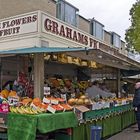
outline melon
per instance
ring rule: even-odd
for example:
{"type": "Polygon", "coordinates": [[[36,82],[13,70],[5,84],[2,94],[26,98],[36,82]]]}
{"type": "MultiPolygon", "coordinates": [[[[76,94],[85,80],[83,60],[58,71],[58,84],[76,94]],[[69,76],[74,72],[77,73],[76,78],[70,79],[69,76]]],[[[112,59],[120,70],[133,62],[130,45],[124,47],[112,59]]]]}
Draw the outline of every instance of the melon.
{"type": "Polygon", "coordinates": [[[78,99],[76,104],[79,105],[80,105],[84,104],[84,100],[82,99],[78,99]]]}
{"type": "Polygon", "coordinates": [[[80,99],[84,99],[88,98],[84,95],[80,96],[80,99]]]}
{"type": "Polygon", "coordinates": [[[87,106],[88,105],[90,104],[90,100],[89,99],[85,99],[84,102],[87,106]]]}
{"type": "Polygon", "coordinates": [[[76,99],[72,98],[68,100],[68,104],[70,105],[74,105],[75,104],[75,100],[76,99]]]}

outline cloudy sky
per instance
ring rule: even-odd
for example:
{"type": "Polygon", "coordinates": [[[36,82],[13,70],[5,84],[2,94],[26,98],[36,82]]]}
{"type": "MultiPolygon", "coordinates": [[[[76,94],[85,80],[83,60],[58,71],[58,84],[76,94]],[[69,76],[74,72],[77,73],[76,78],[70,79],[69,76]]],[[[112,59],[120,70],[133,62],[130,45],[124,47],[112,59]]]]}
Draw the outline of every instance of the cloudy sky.
{"type": "Polygon", "coordinates": [[[88,19],[89,18],[93,18],[93,17],[104,25],[105,25],[105,30],[109,31],[113,31],[120,35],[122,40],[124,40],[125,35],[125,31],[130,25],[131,24],[129,18],[130,18],[129,13],[130,8],[131,10],[132,4],[133,4],[137,1],[135,0],[65,0],[70,3],[79,9],[79,14],[88,19]]]}

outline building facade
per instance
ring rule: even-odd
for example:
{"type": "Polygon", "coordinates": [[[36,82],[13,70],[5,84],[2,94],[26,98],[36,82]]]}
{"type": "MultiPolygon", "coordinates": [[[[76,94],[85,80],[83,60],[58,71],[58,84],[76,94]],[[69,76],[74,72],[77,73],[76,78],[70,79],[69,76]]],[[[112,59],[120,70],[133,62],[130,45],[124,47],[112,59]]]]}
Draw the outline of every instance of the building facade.
{"type": "Polygon", "coordinates": [[[105,42],[107,44],[112,47],[115,47],[119,52],[125,54],[127,56],[125,43],[120,43],[122,42],[119,35],[117,33],[111,32],[104,30],[104,25],[98,21],[94,19],[87,19],[79,14],[79,9],[71,4],[64,0],[23,0],[0,0],[0,19],[1,19],[17,15],[21,14],[38,10],[40,10],[51,15],[51,16],[55,17],[76,27],[83,31],[92,35],[98,40],[105,42]]]}

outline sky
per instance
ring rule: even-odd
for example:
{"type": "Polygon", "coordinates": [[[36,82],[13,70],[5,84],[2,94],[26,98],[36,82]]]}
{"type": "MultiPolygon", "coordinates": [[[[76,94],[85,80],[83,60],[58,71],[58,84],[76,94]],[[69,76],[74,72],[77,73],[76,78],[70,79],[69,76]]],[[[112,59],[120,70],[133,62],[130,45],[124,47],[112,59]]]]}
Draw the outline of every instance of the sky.
{"type": "Polygon", "coordinates": [[[120,35],[122,40],[124,40],[125,36],[125,32],[129,27],[131,25],[129,12],[132,6],[136,1],[137,0],[65,0],[70,3],[79,9],[79,14],[84,17],[88,19],[90,18],[94,18],[105,26],[105,28],[104,29],[108,31],[112,31],[120,35]]]}

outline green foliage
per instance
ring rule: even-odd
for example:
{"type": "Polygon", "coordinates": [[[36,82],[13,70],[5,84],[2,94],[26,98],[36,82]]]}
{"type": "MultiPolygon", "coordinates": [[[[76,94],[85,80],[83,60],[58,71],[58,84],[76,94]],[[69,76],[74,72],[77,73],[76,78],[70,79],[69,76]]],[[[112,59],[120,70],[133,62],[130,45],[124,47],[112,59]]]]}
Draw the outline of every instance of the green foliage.
{"type": "Polygon", "coordinates": [[[140,0],[137,0],[136,2],[132,7],[130,11],[131,20],[131,24],[130,28],[126,31],[126,34],[125,39],[129,48],[134,47],[136,50],[140,52],[140,0]]]}

